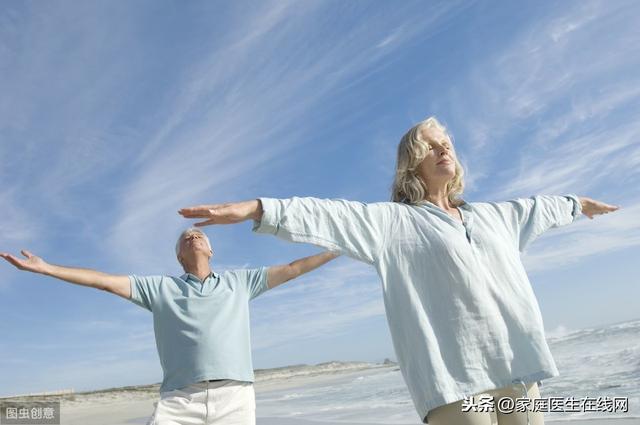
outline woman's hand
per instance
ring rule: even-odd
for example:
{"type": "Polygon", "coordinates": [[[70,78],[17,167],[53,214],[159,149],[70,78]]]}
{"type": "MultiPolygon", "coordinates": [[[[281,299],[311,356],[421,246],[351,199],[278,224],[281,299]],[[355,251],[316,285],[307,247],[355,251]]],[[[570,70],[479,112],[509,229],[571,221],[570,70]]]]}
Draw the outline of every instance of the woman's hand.
{"type": "Polygon", "coordinates": [[[579,197],[581,204],[582,209],[582,213],[590,219],[593,219],[595,215],[605,214],[611,212],[618,210],[621,207],[607,204],[585,197],[579,197]]]}
{"type": "Polygon", "coordinates": [[[43,259],[39,257],[34,255],[28,251],[22,249],[21,253],[27,259],[22,259],[6,253],[0,253],[0,257],[4,258],[6,260],[17,268],[21,270],[45,274],[49,265],[43,259]]]}
{"type": "Polygon", "coordinates": [[[186,218],[201,218],[206,220],[194,224],[199,227],[214,224],[229,224],[238,223],[249,219],[258,220],[262,219],[262,206],[260,200],[251,200],[242,202],[219,204],[205,205],[183,208],[177,212],[186,218]]]}

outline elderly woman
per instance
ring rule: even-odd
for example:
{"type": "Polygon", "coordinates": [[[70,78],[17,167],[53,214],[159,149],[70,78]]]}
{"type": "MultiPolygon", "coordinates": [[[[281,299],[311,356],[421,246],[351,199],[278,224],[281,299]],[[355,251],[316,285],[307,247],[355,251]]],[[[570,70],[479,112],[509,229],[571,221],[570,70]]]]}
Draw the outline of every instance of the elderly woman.
{"type": "Polygon", "coordinates": [[[233,223],[255,219],[254,231],[273,234],[288,241],[310,243],[345,254],[375,267],[382,281],[385,308],[398,363],[422,422],[433,424],[498,424],[544,423],[540,411],[507,414],[476,411],[462,407],[466,397],[483,394],[500,398],[527,395],[531,398],[539,397],[538,382],[559,374],[546,341],[540,310],[519,255],[530,242],[548,229],[572,223],[581,213],[589,217],[614,211],[617,207],[572,194],[561,196],[537,196],[505,202],[466,202],[459,197],[463,191],[463,172],[447,130],[433,116],[417,124],[404,135],[399,145],[396,172],[391,202],[372,203],[308,198],[274,199],[264,198],[243,202],[185,208],[179,211],[184,217],[204,219],[197,226],[233,223]]]}

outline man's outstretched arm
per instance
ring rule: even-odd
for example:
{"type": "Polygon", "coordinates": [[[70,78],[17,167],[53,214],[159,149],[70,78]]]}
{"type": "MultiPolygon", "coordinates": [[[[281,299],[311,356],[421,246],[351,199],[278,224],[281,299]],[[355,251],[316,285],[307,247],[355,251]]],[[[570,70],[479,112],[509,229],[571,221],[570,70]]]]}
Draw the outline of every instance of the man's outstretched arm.
{"type": "Polygon", "coordinates": [[[19,269],[54,277],[68,282],[76,284],[104,290],[127,299],[131,298],[131,293],[130,282],[128,276],[112,275],[97,271],[88,269],[59,266],[47,263],[41,258],[32,254],[28,251],[22,249],[21,253],[26,259],[22,259],[6,253],[0,253],[0,256],[19,269]]]}
{"type": "Polygon", "coordinates": [[[332,252],[326,252],[315,255],[296,260],[288,264],[269,267],[267,274],[267,285],[269,289],[273,288],[279,285],[317,268],[339,256],[340,254],[332,252]]]}

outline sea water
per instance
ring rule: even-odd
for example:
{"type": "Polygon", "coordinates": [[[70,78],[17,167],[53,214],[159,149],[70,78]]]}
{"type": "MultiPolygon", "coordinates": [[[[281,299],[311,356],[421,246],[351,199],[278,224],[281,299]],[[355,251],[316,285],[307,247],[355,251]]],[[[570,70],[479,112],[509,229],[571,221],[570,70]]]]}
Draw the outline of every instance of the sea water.
{"type": "MultiPolygon", "coordinates": [[[[287,417],[329,422],[345,422],[397,424],[417,424],[419,420],[398,367],[391,365],[336,363],[305,367],[302,373],[310,377],[302,385],[284,389],[260,391],[260,382],[265,376],[260,377],[257,386],[257,408],[259,417],[287,417]]],[[[542,397],[572,397],[579,399],[586,397],[628,397],[628,412],[615,413],[601,412],[556,412],[544,413],[547,420],[622,417],[640,417],[640,319],[596,328],[586,329],[550,336],[548,340],[550,348],[560,372],[560,376],[545,380],[540,388],[542,397]]],[[[285,381],[288,377],[300,376],[301,368],[279,368],[274,378],[285,381]]]]}

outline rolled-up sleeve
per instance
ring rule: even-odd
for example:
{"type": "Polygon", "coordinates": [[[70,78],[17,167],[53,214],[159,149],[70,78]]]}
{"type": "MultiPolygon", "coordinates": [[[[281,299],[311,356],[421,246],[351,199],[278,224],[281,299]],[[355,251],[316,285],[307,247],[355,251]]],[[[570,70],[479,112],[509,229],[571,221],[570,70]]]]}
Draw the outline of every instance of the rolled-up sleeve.
{"type": "Polygon", "coordinates": [[[313,244],[329,250],[343,253],[351,257],[371,264],[377,261],[386,241],[391,219],[392,203],[384,202],[367,204],[360,202],[335,199],[301,198],[296,197],[289,199],[259,198],[262,204],[263,214],[260,221],[255,221],[253,230],[258,233],[269,233],[287,241],[313,244]]]}
{"type": "Polygon", "coordinates": [[[519,251],[524,251],[529,244],[546,231],[552,228],[563,226],[572,223],[582,214],[581,203],[578,196],[573,194],[565,195],[539,195],[528,198],[517,199],[495,204],[518,245],[519,251]]]}

